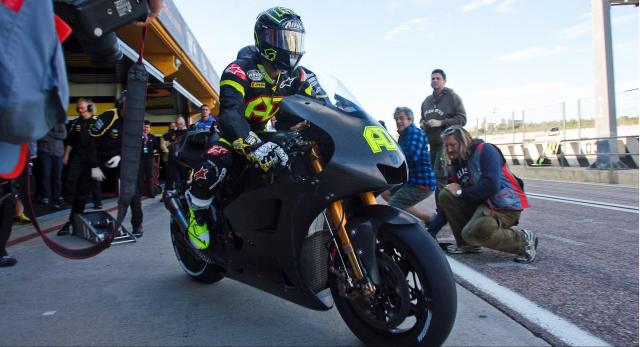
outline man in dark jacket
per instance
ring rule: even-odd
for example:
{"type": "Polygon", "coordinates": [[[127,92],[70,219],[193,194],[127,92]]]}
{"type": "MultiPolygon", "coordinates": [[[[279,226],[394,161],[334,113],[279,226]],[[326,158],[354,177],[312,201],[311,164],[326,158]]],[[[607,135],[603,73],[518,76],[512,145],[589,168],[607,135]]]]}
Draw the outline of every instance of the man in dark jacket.
{"type": "Polygon", "coordinates": [[[63,140],[67,138],[67,132],[64,124],[56,124],[45,137],[38,141],[38,158],[40,161],[42,169],[42,201],[45,205],[50,203],[59,204],[63,203],[62,196],[62,176],[64,149],[64,144],[63,140]]]}
{"type": "Polygon", "coordinates": [[[447,157],[448,180],[449,184],[441,191],[439,196],[441,207],[449,222],[457,244],[449,246],[447,251],[454,254],[479,252],[481,246],[517,255],[515,262],[530,263],[535,260],[538,240],[534,233],[525,229],[517,230],[512,227],[518,223],[521,212],[528,207],[527,198],[515,176],[511,173],[504,158],[496,147],[481,140],[473,140],[470,134],[460,126],[452,126],[444,131],[442,136],[447,157]]]}
{"type": "MultiPolygon", "coordinates": [[[[444,162],[442,140],[440,136],[442,131],[448,127],[454,125],[464,126],[466,123],[466,112],[461,99],[452,89],[445,87],[446,83],[446,75],[444,71],[440,69],[434,69],[431,74],[431,86],[434,92],[424,100],[421,107],[421,127],[427,135],[430,146],[430,160],[435,173],[437,182],[436,193],[436,204],[439,208],[439,203],[438,199],[439,193],[446,184],[446,175],[444,167],[444,162]]],[[[436,213],[428,226],[429,231],[434,235],[447,223],[442,213],[436,213]]]]}
{"type": "Polygon", "coordinates": [[[58,233],[58,235],[65,235],[72,232],[71,227],[75,215],[80,214],[84,212],[85,204],[88,199],[91,188],[91,179],[98,181],[102,181],[105,177],[99,166],[96,149],[96,140],[91,134],[91,130],[94,125],[94,120],[92,117],[88,100],[80,98],[76,104],[76,109],[79,114],[77,118],[69,123],[67,142],[63,159],[64,164],[67,165],[66,176],[66,201],[73,206],[68,221],[58,233]]]}
{"type": "Polygon", "coordinates": [[[142,139],[142,146],[141,163],[139,179],[140,180],[139,185],[140,189],[145,186],[147,191],[147,195],[152,198],[155,198],[155,173],[154,169],[155,163],[155,156],[159,151],[159,143],[155,136],[150,132],[151,126],[151,122],[145,119],[144,123],[142,139]]]}
{"type": "Polygon", "coordinates": [[[186,181],[187,173],[185,168],[179,165],[176,158],[176,149],[180,144],[183,137],[187,132],[185,119],[180,116],[176,117],[176,128],[163,135],[163,139],[169,143],[168,148],[168,158],[166,166],[166,172],[165,191],[172,190],[182,190],[186,181]]]}

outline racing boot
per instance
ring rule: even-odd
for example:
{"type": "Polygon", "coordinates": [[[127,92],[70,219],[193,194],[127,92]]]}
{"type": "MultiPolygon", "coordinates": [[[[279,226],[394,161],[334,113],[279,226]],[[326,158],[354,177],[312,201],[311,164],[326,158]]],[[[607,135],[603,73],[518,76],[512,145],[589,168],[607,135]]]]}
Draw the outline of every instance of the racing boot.
{"type": "Polygon", "coordinates": [[[206,221],[206,213],[208,210],[204,209],[194,210],[189,206],[189,218],[188,233],[189,239],[191,243],[194,248],[202,250],[206,249],[209,245],[210,240],[210,236],[208,228],[206,221]]]}

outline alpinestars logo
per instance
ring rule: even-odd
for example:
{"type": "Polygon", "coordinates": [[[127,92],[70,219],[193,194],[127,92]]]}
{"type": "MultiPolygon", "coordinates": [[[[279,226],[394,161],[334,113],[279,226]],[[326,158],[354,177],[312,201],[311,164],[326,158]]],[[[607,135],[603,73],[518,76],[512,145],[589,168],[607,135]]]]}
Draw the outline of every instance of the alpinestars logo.
{"type": "Polygon", "coordinates": [[[285,88],[286,87],[291,87],[293,82],[296,78],[297,77],[289,77],[282,81],[279,87],[281,89],[285,88]]]}
{"type": "Polygon", "coordinates": [[[217,145],[213,145],[207,152],[207,154],[214,156],[227,154],[229,151],[229,150],[222,146],[217,145]]]}
{"type": "Polygon", "coordinates": [[[194,173],[193,177],[194,181],[197,180],[203,179],[206,180],[207,176],[208,170],[204,168],[200,168],[197,172],[194,173]]]}
{"type": "Polygon", "coordinates": [[[244,71],[241,66],[238,66],[240,65],[234,63],[234,64],[229,65],[224,71],[235,75],[243,80],[246,80],[246,76],[244,71]]]}

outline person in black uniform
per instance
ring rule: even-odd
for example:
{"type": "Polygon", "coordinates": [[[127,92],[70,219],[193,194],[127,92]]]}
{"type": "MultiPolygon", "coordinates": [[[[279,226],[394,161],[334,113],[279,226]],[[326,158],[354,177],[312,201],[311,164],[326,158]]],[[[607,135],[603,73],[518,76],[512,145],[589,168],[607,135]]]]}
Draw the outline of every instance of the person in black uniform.
{"type": "Polygon", "coordinates": [[[94,120],[89,109],[89,103],[86,99],[80,98],[76,104],[76,109],[79,114],[78,117],[69,123],[67,142],[63,159],[63,163],[67,166],[66,171],[66,193],[65,199],[72,207],[69,220],[58,233],[58,235],[66,235],[72,233],[71,226],[75,215],[84,212],[85,204],[88,199],[92,186],[91,179],[101,182],[105,177],[98,163],[96,151],[96,140],[91,136],[90,131],[94,124],[94,120]]]}
{"type": "Polygon", "coordinates": [[[144,122],[142,141],[142,149],[141,164],[139,178],[139,184],[140,188],[145,184],[148,197],[155,198],[154,174],[155,154],[159,152],[159,144],[156,138],[150,131],[151,125],[150,121],[146,120],[144,122]]]}
{"type": "Polygon", "coordinates": [[[18,261],[13,257],[9,256],[6,250],[6,246],[11,234],[16,201],[16,195],[17,195],[13,186],[13,181],[9,180],[0,179],[0,267],[9,267],[15,265],[18,261]]]}
{"type": "Polygon", "coordinates": [[[215,188],[226,176],[232,164],[234,150],[241,157],[254,163],[265,172],[278,165],[286,166],[288,157],[284,150],[275,143],[262,141],[254,132],[265,129],[265,124],[278,112],[278,104],[285,96],[299,93],[322,99],[327,97],[312,72],[297,65],[304,53],[303,44],[305,32],[300,16],[291,10],[283,7],[275,7],[258,14],[254,33],[255,45],[246,47],[240,50],[236,60],[226,67],[221,77],[220,88],[220,105],[219,128],[221,137],[208,148],[205,161],[194,171],[192,183],[186,193],[187,200],[189,204],[189,225],[188,232],[191,243],[195,248],[204,249],[208,247],[210,238],[206,223],[206,211],[212,202],[215,188]]]}
{"type": "MultiPolygon", "coordinates": [[[[114,169],[118,168],[121,158],[122,119],[125,115],[124,105],[126,98],[126,89],[122,95],[116,102],[116,108],[108,110],[97,117],[92,128],[91,135],[98,140],[98,145],[97,149],[99,162],[109,169],[114,169]]],[[[137,237],[142,237],[143,233],[143,229],[142,225],[143,219],[143,214],[141,204],[140,184],[138,184],[137,190],[130,203],[131,213],[132,234],[137,237]]],[[[116,176],[119,176],[119,171],[116,170],[116,176]]]]}
{"type": "Polygon", "coordinates": [[[168,148],[168,160],[166,166],[166,172],[167,172],[165,184],[165,192],[171,190],[182,190],[186,181],[187,172],[185,168],[180,166],[176,160],[176,148],[180,143],[183,136],[187,133],[186,122],[180,115],[176,119],[176,129],[173,129],[163,135],[163,139],[169,143],[168,148]]]}

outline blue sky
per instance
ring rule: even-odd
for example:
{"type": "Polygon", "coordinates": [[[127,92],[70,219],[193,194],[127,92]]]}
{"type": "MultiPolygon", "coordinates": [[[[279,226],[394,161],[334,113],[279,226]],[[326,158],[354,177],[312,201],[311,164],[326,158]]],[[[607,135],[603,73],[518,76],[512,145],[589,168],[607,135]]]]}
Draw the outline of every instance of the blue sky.
{"type": "MultiPolygon", "coordinates": [[[[591,0],[392,0],[352,1],[336,0],[314,1],[245,1],[173,0],[219,74],[233,59],[241,47],[253,43],[253,26],[258,12],[273,6],[287,6],[300,14],[307,31],[305,46],[306,53],[300,64],[318,73],[334,75],[344,82],[373,117],[391,123],[393,109],[400,105],[411,107],[417,115],[423,100],[432,90],[429,85],[430,70],[441,67],[448,75],[447,86],[454,89],[464,100],[470,122],[493,112],[509,112],[567,101],[573,103],[578,98],[592,97],[595,93],[593,83],[594,77],[591,8],[591,0]]],[[[612,7],[615,82],[617,92],[639,86],[639,25],[638,8],[631,6],[612,7]]]]}

